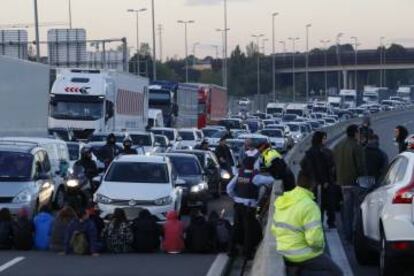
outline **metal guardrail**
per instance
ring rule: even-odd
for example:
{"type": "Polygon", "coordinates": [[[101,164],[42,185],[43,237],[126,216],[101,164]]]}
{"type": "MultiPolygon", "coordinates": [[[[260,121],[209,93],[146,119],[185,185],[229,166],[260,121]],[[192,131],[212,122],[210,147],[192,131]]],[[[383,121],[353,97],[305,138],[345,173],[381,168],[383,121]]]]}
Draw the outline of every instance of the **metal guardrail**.
{"type": "MultiPolygon", "coordinates": [[[[250,275],[255,276],[286,276],[286,270],[283,258],[276,250],[276,242],[271,232],[272,221],[275,209],[273,204],[277,197],[283,193],[281,182],[275,182],[272,193],[271,202],[269,209],[267,221],[264,231],[264,238],[256,253],[250,275]]],[[[286,163],[288,164],[295,174],[297,174],[299,167],[299,163],[307,149],[309,149],[311,142],[311,136],[309,136],[294,147],[285,158],[286,163]]],[[[355,118],[340,123],[336,125],[323,129],[328,135],[328,144],[333,145],[331,144],[344,136],[346,127],[352,124],[357,124],[361,123],[362,118],[355,118]]],[[[371,122],[374,123],[387,118],[413,111],[414,110],[404,111],[398,110],[400,111],[394,111],[376,114],[371,116],[371,122]]]]}

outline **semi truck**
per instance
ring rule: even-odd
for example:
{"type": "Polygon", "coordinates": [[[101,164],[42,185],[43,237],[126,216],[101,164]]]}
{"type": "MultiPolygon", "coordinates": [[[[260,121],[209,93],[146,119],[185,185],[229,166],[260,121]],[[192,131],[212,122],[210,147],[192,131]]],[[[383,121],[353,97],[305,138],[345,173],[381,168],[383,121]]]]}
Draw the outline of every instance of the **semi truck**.
{"type": "Polygon", "coordinates": [[[346,108],[355,108],[357,105],[357,91],[355,90],[341,90],[339,94],[339,96],[343,98],[343,101],[346,108]]]}
{"type": "Polygon", "coordinates": [[[0,120],[0,136],[24,136],[47,137],[47,129],[48,107],[50,80],[50,67],[46,65],[40,64],[0,55],[0,116],[3,120],[0,120]]]}
{"type": "Polygon", "coordinates": [[[332,108],[342,108],[344,103],[344,101],[342,97],[338,96],[328,96],[328,105],[332,108]]]}
{"type": "Polygon", "coordinates": [[[286,109],[287,103],[276,103],[272,102],[274,103],[268,103],[266,109],[266,113],[270,115],[283,115],[286,109]]]}
{"type": "Polygon", "coordinates": [[[228,109],[228,99],[226,88],[215,85],[205,84],[183,83],[178,85],[177,96],[177,102],[179,110],[179,115],[177,118],[176,126],[180,128],[191,127],[202,128],[209,124],[214,124],[227,115],[228,109]]]}
{"type": "Polygon", "coordinates": [[[178,86],[178,83],[174,82],[166,81],[154,81],[149,88],[149,108],[154,109],[159,109],[162,111],[164,124],[167,127],[173,127],[175,123],[176,118],[178,115],[178,108],[176,102],[176,94],[178,86]]]}
{"type": "Polygon", "coordinates": [[[414,100],[414,86],[400,86],[397,91],[397,96],[403,99],[404,101],[409,102],[413,102],[414,100]]]}
{"type": "Polygon", "coordinates": [[[58,69],[50,94],[49,121],[48,119],[49,134],[58,136],[66,140],[90,139],[94,132],[111,132],[144,130],[148,122],[148,89],[149,79],[125,73],[112,70],[78,69],[58,69]]]}

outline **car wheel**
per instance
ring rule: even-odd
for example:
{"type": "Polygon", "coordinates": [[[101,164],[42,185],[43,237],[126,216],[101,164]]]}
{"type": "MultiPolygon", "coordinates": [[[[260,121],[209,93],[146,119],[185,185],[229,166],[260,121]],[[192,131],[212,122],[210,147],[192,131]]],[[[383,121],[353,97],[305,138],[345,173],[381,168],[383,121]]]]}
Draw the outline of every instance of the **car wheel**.
{"type": "Polygon", "coordinates": [[[380,276],[384,276],[393,275],[394,273],[394,263],[391,257],[390,256],[388,244],[385,237],[385,235],[382,231],[381,236],[381,242],[380,247],[381,245],[380,258],[380,276]]]}
{"type": "Polygon", "coordinates": [[[60,209],[64,207],[65,203],[65,192],[63,186],[61,185],[58,189],[58,190],[55,197],[55,205],[56,209],[60,209]]]}
{"type": "Polygon", "coordinates": [[[357,219],[357,221],[354,238],[354,251],[357,261],[360,265],[370,265],[375,264],[376,260],[377,260],[378,254],[371,248],[370,247],[366,238],[363,232],[363,224],[362,217],[360,214],[357,219]]]}

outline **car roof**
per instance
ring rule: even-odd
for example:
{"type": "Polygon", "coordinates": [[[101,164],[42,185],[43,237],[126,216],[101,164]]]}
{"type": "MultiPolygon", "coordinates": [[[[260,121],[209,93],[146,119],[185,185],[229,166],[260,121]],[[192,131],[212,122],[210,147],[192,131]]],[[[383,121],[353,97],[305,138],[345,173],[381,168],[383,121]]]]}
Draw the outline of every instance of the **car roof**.
{"type": "Polygon", "coordinates": [[[260,138],[265,138],[267,139],[268,137],[263,135],[257,134],[243,134],[239,136],[239,138],[243,139],[252,138],[254,139],[257,138],[255,139],[260,138]]]}
{"type": "Polygon", "coordinates": [[[152,128],[151,129],[151,130],[155,130],[168,131],[175,131],[177,130],[173,128],[163,127],[154,127],[152,128]]]}
{"type": "Polygon", "coordinates": [[[38,146],[31,144],[4,144],[0,142],[0,152],[8,152],[27,153],[31,153],[32,150],[38,146]]]}
{"type": "Polygon", "coordinates": [[[196,158],[193,154],[189,153],[183,153],[173,152],[169,152],[167,153],[159,153],[155,154],[158,156],[175,157],[183,157],[196,158]]]}
{"type": "Polygon", "coordinates": [[[157,155],[149,155],[151,156],[143,155],[121,155],[114,160],[114,162],[128,162],[147,163],[161,163],[165,164],[167,163],[167,159],[165,157],[157,155]]]}
{"type": "Polygon", "coordinates": [[[66,142],[62,140],[54,139],[50,138],[46,138],[28,137],[2,137],[1,139],[0,137],[0,141],[15,142],[21,142],[25,143],[25,142],[34,144],[39,145],[43,144],[56,143],[66,144],[66,142]]]}
{"type": "Polygon", "coordinates": [[[152,134],[151,132],[139,131],[129,131],[128,130],[127,135],[152,135],[152,134]]]}
{"type": "Polygon", "coordinates": [[[182,132],[180,131],[187,132],[192,132],[196,130],[195,128],[181,128],[177,130],[179,131],[182,132]]]}

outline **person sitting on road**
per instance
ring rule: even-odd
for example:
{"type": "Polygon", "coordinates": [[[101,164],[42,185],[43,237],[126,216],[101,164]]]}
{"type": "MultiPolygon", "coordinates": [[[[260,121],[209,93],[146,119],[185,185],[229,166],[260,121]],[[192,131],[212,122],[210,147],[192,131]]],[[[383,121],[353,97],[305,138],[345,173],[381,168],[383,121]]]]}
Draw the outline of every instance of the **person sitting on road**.
{"type": "Polygon", "coordinates": [[[102,234],[105,227],[105,223],[101,217],[99,216],[100,210],[98,209],[96,204],[92,202],[91,201],[88,205],[86,210],[89,216],[89,219],[93,221],[95,225],[97,232],[97,244],[98,250],[99,252],[103,251],[104,246],[104,242],[102,238],[102,234]]]}
{"type": "Polygon", "coordinates": [[[26,208],[21,208],[18,212],[17,217],[13,224],[13,242],[15,250],[31,250],[33,246],[33,225],[28,217],[28,212],[26,208]]]}
{"type": "Polygon", "coordinates": [[[215,242],[215,249],[219,252],[225,252],[229,247],[231,241],[232,233],[232,227],[229,221],[223,218],[223,213],[221,217],[220,217],[216,211],[212,211],[209,216],[208,222],[214,230],[215,242]]]}
{"type": "Polygon", "coordinates": [[[58,214],[53,223],[51,235],[50,246],[49,246],[52,251],[59,252],[63,252],[65,248],[65,236],[67,228],[69,224],[72,220],[76,218],[76,213],[71,207],[67,206],[60,210],[58,214]]]}
{"type": "Polygon", "coordinates": [[[315,184],[303,171],[299,171],[297,186],[293,190],[287,191],[274,202],[275,210],[273,218],[272,233],[276,239],[277,251],[283,256],[288,266],[300,269],[298,275],[303,272],[311,272],[330,275],[334,276],[343,274],[340,269],[324,251],[325,245],[323,228],[321,218],[321,213],[317,204],[314,200],[314,196],[312,192],[315,184]]]}
{"type": "Polygon", "coordinates": [[[7,208],[2,208],[0,211],[0,250],[9,249],[13,248],[13,234],[12,221],[12,217],[9,209],[7,208]]]}
{"type": "Polygon", "coordinates": [[[163,237],[162,248],[165,253],[175,254],[183,252],[185,248],[184,243],[184,228],[183,223],[179,220],[178,215],[176,211],[169,211],[167,214],[167,220],[163,227],[163,237]]]}
{"type": "Polygon", "coordinates": [[[211,224],[208,223],[203,215],[197,210],[193,210],[191,217],[190,223],[186,230],[186,236],[185,240],[186,248],[189,252],[194,253],[210,253],[213,249],[215,237],[214,228],[211,227],[211,224]]]}
{"type": "Polygon", "coordinates": [[[123,155],[134,155],[138,154],[137,150],[133,148],[132,149],[133,143],[131,137],[127,136],[123,141],[123,147],[124,147],[121,153],[123,155]]]}
{"type": "Polygon", "coordinates": [[[126,218],[125,211],[120,208],[115,208],[112,218],[110,222],[103,231],[103,235],[107,251],[111,253],[127,253],[131,251],[131,247],[133,240],[133,234],[126,218]]]}
{"type": "Polygon", "coordinates": [[[161,227],[157,222],[155,217],[146,209],[145,209],[140,212],[138,217],[134,220],[131,226],[134,238],[132,246],[136,252],[147,253],[152,253],[157,251],[160,249],[161,227]]]}
{"type": "Polygon", "coordinates": [[[99,247],[97,243],[97,232],[96,227],[94,223],[89,217],[88,212],[84,209],[79,209],[76,218],[72,219],[67,228],[65,235],[65,252],[62,254],[67,254],[74,253],[79,255],[92,254],[92,256],[99,256],[99,247]]]}
{"type": "Polygon", "coordinates": [[[33,220],[34,228],[34,247],[39,250],[48,250],[49,248],[49,243],[51,234],[52,226],[54,219],[53,215],[52,215],[48,206],[42,206],[39,213],[35,216],[33,220]]]}

